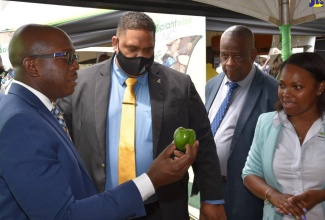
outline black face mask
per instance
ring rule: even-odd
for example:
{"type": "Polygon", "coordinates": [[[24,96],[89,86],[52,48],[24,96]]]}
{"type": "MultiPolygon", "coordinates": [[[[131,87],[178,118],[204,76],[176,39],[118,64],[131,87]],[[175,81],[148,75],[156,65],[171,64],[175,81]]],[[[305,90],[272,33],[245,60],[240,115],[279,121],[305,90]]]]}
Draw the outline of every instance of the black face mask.
{"type": "Polygon", "coordinates": [[[136,57],[130,58],[126,57],[119,49],[119,51],[116,56],[117,59],[119,64],[123,71],[129,75],[134,76],[139,76],[145,73],[149,69],[152,64],[154,60],[154,55],[151,55],[153,56],[149,58],[141,57],[136,57]]]}

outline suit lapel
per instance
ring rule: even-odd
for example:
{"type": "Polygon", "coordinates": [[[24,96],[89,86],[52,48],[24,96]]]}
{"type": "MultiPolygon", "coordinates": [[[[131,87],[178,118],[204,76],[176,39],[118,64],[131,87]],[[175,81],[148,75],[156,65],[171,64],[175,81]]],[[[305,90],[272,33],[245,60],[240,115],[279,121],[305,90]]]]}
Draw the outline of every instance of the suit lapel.
{"type": "Polygon", "coordinates": [[[149,91],[150,95],[152,120],[153,143],[153,155],[154,159],[156,157],[158,145],[160,134],[162,123],[163,111],[164,89],[164,84],[163,79],[159,76],[157,68],[155,68],[155,63],[150,70],[149,74],[148,75],[149,91]]]}
{"type": "Polygon", "coordinates": [[[75,148],[72,142],[63,129],[57,120],[53,115],[39,99],[34,94],[24,87],[20,85],[13,83],[10,89],[10,92],[19,96],[35,108],[36,108],[42,118],[48,122],[49,122],[49,126],[52,126],[53,128],[58,134],[60,136],[64,139],[65,143],[64,147],[66,147],[70,149],[73,153],[77,159],[77,160],[81,169],[85,174],[91,180],[78,153],[77,153],[75,148]]]}
{"type": "Polygon", "coordinates": [[[208,113],[214,100],[217,93],[224,78],[225,74],[223,71],[221,74],[220,72],[220,77],[216,77],[214,82],[211,84],[212,86],[209,96],[208,94],[206,98],[206,102],[205,106],[208,113]]]}
{"type": "Polygon", "coordinates": [[[44,119],[48,121],[50,125],[52,125],[59,135],[63,138],[66,143],[64,146],[66,146],[74,155],[76,157],[80,168],[89,179],[91,180],[81,159],[78,153],[77,152],[75,147],[70,139],[63,129],[62,127],[57,120],[47,108],[46,110],[43,109],[39,109],[40,114],[42,115],[44,119]]]}
{"type": "Polygon", "coordinates": [[[243,130],[243,129],[249,120],[249,118],[252,113],[253,112],[259,97],[262,90],[263,79],[260,74],[261,73],[257,72],[257,67],[256,70],[255,75],[252,81],[246,97],[245,102],[244,109],[242,110],[240,115],[235,129],[233,138],[230,149],[230,153],[231,155],[233,149],[237,142],[243,130]]]}
{"type": "Polygon", "coordinates": [[[95,100],[95,121],[97,138],[98,142],[102,157],[103,155],[102,161],[105,161],[106,144],[106,126],[108,106],[108,98],[107,94],[109,94],[111,78],[110,70],[111,68],[111,63],[114,59],[110,58],[112,59],[109,61],[98,70],[99,73],[96,76],[95,100]],[[106,71],[109,70],[109,72],[106,71]]]}

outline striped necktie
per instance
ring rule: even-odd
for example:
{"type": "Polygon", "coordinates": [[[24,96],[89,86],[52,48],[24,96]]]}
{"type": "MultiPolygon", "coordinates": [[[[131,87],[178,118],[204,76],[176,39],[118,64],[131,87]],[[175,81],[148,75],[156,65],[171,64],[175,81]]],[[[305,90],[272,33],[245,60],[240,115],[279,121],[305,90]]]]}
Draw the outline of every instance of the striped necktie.
{"type": "Polygon", "coordinates": [[[69,133],[69,131],[65,123],[65,121],[62,113],[58,106],[54,103],[52,103],[53,107],[51,111],[52,113],[58,121],[59,123],[62,127],[65,132],[66,132],[70,139],[71,139],[71,137],[69,133]]]}
{"type": "Polygon", "coordinates": [[[213,135],[214,136],[221,123],[226,112],[227,111],[231,96],[234,90],[238,88],[240,86],[236,83],[228,81],[229,90],[219,109],[214,118],[211,124],[211,128],[213,135]]]}

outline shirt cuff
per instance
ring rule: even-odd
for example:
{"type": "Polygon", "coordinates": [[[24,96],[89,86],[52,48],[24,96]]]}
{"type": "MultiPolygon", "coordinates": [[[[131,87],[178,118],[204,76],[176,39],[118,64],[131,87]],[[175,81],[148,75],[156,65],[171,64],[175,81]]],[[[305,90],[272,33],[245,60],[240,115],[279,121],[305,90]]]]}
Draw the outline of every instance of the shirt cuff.
{"type": "Polygon", "coordinates": [[[225,201],[223,200],[204,200],[206,201],[202,201],[210,204],[219,205],[225,204],[225,201]]]}
{"type": "Polygon", "coordinates": [[[146,173],[144,173],[138,177],[134,179],[133,180],[139,191],[141,195],[143,201],[144,201],[152,195],[155,194],[155,190],[153,185],[150,179],[146,173]]]}

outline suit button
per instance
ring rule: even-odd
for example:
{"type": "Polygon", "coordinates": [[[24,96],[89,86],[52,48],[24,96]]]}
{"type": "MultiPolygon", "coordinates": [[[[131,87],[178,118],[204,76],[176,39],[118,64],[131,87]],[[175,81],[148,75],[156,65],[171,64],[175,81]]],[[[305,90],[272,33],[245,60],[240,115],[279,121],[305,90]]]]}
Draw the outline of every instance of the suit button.
{"type": "Polygon", "coordinates": [[[101,164],[103,168],[104,166],[105,168],[105,164],[101,164]]]}

